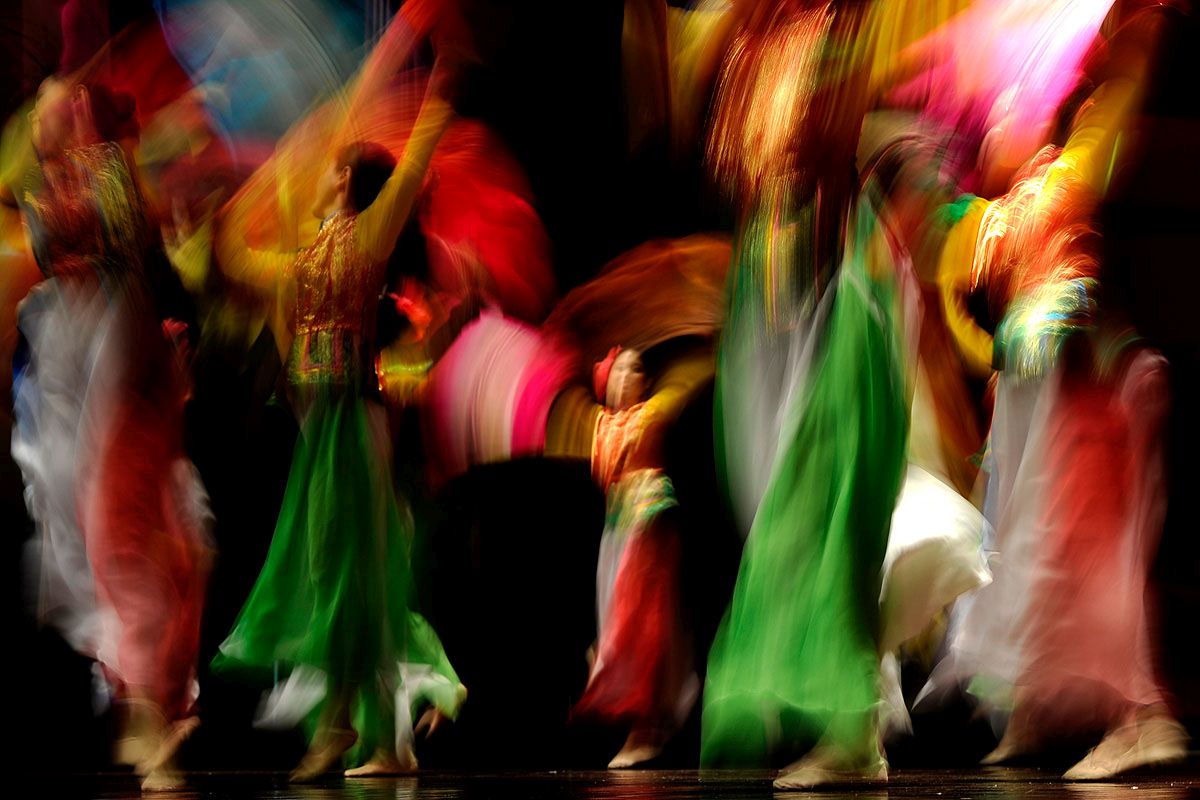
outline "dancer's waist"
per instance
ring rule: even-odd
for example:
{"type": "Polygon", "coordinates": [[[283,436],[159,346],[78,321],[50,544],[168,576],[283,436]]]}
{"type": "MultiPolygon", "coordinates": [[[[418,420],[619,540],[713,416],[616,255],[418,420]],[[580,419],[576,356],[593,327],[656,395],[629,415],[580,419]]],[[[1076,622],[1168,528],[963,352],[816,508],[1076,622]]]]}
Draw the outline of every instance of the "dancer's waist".
{"type": "Polygon", "coordinates": [[[348,383],[360,381],[366,372],[367,362],[363,337],[357,329],[330,326],[309,328],[298,330],[292,344],[288,362],[288,377],[291,384],[336,383],[348,383]]]}

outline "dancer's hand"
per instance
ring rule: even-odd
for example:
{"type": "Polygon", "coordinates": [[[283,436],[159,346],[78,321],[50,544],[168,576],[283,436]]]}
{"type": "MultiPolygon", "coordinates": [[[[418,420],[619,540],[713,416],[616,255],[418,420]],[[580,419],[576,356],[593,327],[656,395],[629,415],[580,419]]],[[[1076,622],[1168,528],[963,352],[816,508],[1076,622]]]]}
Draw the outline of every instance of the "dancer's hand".
{"type": "Polygon", "coordinates": [[[432,735],[441,725],[446,718],[444,714],[435,707],[430,707],[422,714],[414,728],[414,735],[418,736],[423,735],[427,737],[432,735]]]}
{"type": "Polygon", "coordinates": [[[480,60],[469,29],[457,2],[445,2],[442,7],[437,22],[432,31],[431,38],[436,57],[430,81],[431,90],[452,104],[458,97],[465,75],[472,65],[478,64],[480,60]]]}
{"type": "MultiPolygon", "coordinates": [[[[435,706],[431,706],[422,714],[413,730],[415,735],[423,735],[427,737],[433,734],[449,717],[435,706]]],[[[467,698],[467,687],[460,683],[457,687],[454,708],[460,708],[467,698]]]]}

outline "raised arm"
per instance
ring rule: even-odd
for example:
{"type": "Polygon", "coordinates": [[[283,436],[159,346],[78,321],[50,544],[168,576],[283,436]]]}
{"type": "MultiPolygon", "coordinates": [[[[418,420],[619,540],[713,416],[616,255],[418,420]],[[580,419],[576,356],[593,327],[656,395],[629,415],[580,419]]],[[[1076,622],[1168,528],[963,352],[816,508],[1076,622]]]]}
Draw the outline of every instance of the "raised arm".
{"type": "Polygon", "coordinates": [[[358,247],[375,261],[382,261],[388,258],[411,212],[434,150],[443,132],[452,118],[451,106],[437,94],[435,79],[431,81],[431,86],[396,168],[373,203],[359,214],[356,233],[358,247]]]}
{"type": "Polygon", "coordinates": [[[1106,193],[1112,167],[1117,158],[1121,134],[1140,105],[1151,60],[1157,51],[1157,44],[1163,22],[1159,14],[1148,10],[1139,14],[1119,30],[1110,44],[1111,51],[1100,86],[1093,93],[1076,117],[1067,141],[1048,179],[1048,184],[1067,173],[1074,175],[1100,198],[1106,193]]]}
{"type": "Polygon", "coordinates": [[[382,96],[388,85],[411,55],[416,45],[427,36],[441,15],[447,0],[407,0],[396,14],[382,37],[367,57],[357,78],[346,87],[344,117],[335,137],[333,152],[363,136],[357,124],[364,116],[364,110],[382,96]]]}
{"type": "Polygon", "coordinates": [[[273,291],[281,279],[287,275],[295,258],[295,254],[270,250],[254,249],[247,243],[243,228],[236,220],[226,216],[219,221],[214,239],[213,251],[224,274],[235,282],[265,292],[273,291]]]}
{"type": "Polygon", "coordinates": [[[686,355],[668,368],[658,382],[656,390],[647,402],[656,416],[665,420],[677,416],[700,387],[713,376],[715,367],[711,352],[703,351],[686,355]]]}
{"type": "Polygon", "coordinates": [[[372,116],[363,112],[379,99],[416,44],[426,36],[448,0],[410,0],[404,4],[383,37],[368,56],[357,76],[338,94],[292,128],[278,146],[274,155],[257,169],[220,214],[214,237],[214,252],[226,274],[236,282],[268,290],[290,269],[295,250],[303,243],[302,231],[311,200],[311,187],[328,156],[359,135],[359,122],[372,116]],[[247,230],[261,227],[272,233],[270,249],[254,249],[248,245],[247,230]],[[271,215],[263,209],[275,209],[271,215]]]}

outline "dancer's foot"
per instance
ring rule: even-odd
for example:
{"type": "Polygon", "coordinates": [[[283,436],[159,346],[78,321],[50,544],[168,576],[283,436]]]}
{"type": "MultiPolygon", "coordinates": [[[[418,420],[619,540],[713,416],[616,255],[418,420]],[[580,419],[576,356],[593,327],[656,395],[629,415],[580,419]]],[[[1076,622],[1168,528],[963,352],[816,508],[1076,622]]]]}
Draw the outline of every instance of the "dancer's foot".
{"type": "Polygon", "coordinates": [[[980,764],[984,766],[994,766],[1006,763],[1027,754],[1033,750],[1033,745],[1024,737],[1018,734],[1013,730],[1014,726],[1010,723],[1009,729],[1005,733],[997,747],[980,760],[980,764]]]}
{"type": "Polygon", "coordinates": [[[1110,731],[1097,747],[1093,748],[1083,759],[1064,774],[1064,779],[1076,781],[1103,780],[1142,767],[1178,762],[1186,758],[1188,737],[1181,725],[1167,714],[1157,714],[1110,731]]]}
{"type": "Polygon", "coordinates": [[[654,745],[647,745],[631,746],[628,742],[608,764],[608,769],[626,769],[649,761],[661,754],[663,747],[654,745]]]}
{"type": "Polygon", "coordinates": [[[180,747],[199,726],[199,718],[191,717],[173,723],[167,730],[154,754],[137,766],[137,774],[143,776],[142,789],[149,792],[174,791],[184,787],[185,782],[176,764],[176,756],[180,747]]]}
{"type": "Polygon", "coordinates": [[[354,778],[387,777],[411,774],[418,769],[418,763],[412,747],[408,746],[400,757],[390,749],[379,749],[364,765],[344,771],[345,777],[354,778]]]}
{"type": "Polygon", "coordinates": [[[1169,714],[1164,713],[1139,720],[1139,754],[1142,761],[1138,766],[1157,765],[1175,763],[1186,759],[1188,753],[1189,737],[1183,726],[1169,714]]]}
{"type": "Polygon", "coordinates": [[[981,766],[997,766],[1006,763],[1023,754],[1023,750],[1017,748],[1006,746],[1002,744],[991,751],[980,760],[981,766]]]}
{"type": "Polygon", "coordinates": [[[157,704],[149,700],[138,698],[129,698],[122,703],[122,714],[121,733],[115,745],[115,760],[121,764],[134,767],[138,774],[146,774],[142,766],[152,759],[162,744],[165,735],[166,721],[157,704]]]}
{"type": "Polygon", "coordinates": [[[164,766],[150,772],[142,779],[141,788],[143,792],[169,792],[182,790],[186,784],[182,774],[174,769],[164,766]]]}
{"type": "Polygon", "coordinates": [[[635,725],[628,736],[622,748],[608,764],[608,769],[626,769],[649,761],[661,754],[665,744],[665,737],[655,726],[635,725]]]}
{"type": "Polygon", "coordinates": [[[199,718],[193,716],[172,723],[167,729],[154,753],[142,762],[138,768],[139,774],[146,775],[173,764],[179,749],[198,727],[200,723],[199,718]]]}
{"type": "Polygon", "coordinates": [[[311,781],[329,772],[339,764],[341,757],[357,742],[357,735],[353,730],[336,728],[328,730],[324,735],[319,735],[297,767],[290,775],[290,781],[299,783],[311,781]]]}
{"type": "Polygon", "coordinates": [[[808,790],[823,786],[842,785],[887,784],[887,760],[877,750],[864,757],[855,758],[848,755],[838,748],[828,747],[817,747],[803,758],[786,768],[773,784],[776,790],[808,790]]]}

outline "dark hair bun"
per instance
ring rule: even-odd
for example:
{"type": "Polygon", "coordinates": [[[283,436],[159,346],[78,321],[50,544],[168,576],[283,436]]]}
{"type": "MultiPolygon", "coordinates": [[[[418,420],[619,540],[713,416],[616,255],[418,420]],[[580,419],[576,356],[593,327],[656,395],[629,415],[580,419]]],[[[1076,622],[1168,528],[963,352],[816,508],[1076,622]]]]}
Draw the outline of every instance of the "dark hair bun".
{"type": "Polygon", "coordinates": [[[355,211],[362,212],[373,202],[396,167],[397,161],[388,149],[378,143],[367,141],[359,141],[344,147],[338,155],[337,162],[338,169],[350,166],[351,172],[349,191],[350,199],[355,211]]]}

